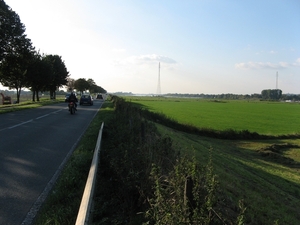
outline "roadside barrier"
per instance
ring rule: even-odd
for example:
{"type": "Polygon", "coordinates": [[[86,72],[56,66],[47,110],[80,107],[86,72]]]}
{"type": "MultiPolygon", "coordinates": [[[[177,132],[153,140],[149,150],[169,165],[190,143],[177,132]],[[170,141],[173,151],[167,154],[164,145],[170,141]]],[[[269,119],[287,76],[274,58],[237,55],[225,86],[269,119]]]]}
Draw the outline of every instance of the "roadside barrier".
{"type": "Polygon", "coordinates": [[[91,208],[94,192],[96,182],[96,178],[98,166],[99,157],[102,134],[104,123],[105,122],[103,122],[99,131],[98,137],[95,149],[93,158],[88,176],[82,199],[76,221],[75,225],[86,225],[88,224],[91,208]]]}

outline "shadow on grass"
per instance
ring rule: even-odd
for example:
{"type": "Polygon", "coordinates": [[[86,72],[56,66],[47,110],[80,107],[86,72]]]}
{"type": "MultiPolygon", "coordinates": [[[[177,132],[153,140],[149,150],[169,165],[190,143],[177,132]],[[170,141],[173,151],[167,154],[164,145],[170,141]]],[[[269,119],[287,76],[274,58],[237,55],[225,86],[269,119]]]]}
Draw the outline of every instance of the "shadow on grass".
{"type": "Polygon", "coordinates": [[[272,144],[264,147],[257,150],[257,152],[262,159],[266,161],[278,163],[282,165],[287,166],[291,168],[300,168],[300,163],[289,157],[284,156],[284,152],[288,151],[294,148],[300,148],[300,146],[288,143],[284,143],[282,144],[272,144]]]}
{"type": "MultiPolygon", "coordinates": [[[[236,211],[236,205],[233,203],[243,199],[247,208],[245,216],[246,219],[245,224],[276,224],[275,221],[278,220],[279,224],[297,224],[300,218],[298,213],[299,209],[300,193],[300,183],[296,180],[300,177],[296,168],[281,161],[275,162],[260,155],[257,151],[261,146],[261,142],[265,146],[297,146],[288,143],[284,140],[237,141],[216,139],[195,135],[185,133],[158,125],[160,130],[164,129],[166,134],[171,135],[174,141],[174,145],[178,145],[186,151],[196,155],[197,158],[202,164],[206,162],[209,156],[209,149],[212,149],[212,157],[214,169],[220,183],[220,189],[225,192],[218,195],[218,200],[223,212],[229,214],[236,211]],[[248,143],[252,144],[250,147],[248,143]]],[[[286,147],[282,151],[289,151],[286,147]]]]}
{"type": "Polygon", "coordinates": [[[256,158],[232,159],[231,157],[227,159],[232,160],[236,167],[234,171],[240,175],[234,174],[234,177],[237,177],[234,184],[234,191],[237,196],[243,196],[247,207],[246,216],[247,220],[246,223],[252,224],[255,216],[255,221],[258,221],[262,224],[272,224],[277,220],[279,220],[280,224],[295,224],[300,221],[299,208],[300,194],[299,192],[300,188],[299,184],[276,174],[276,170],[278,172],[284,170],[281,166],[272,165],[262,160],[257,160],[256,158]]]}
{"type": "MultiPolygon", "coordinates": [[[[196,151],[197,157],[204,162],[208,156],[209,143],[212,150],[214,167],[219,178],[221,189],[225,191],[225,197],[219,196],[219,200],[222,207],[231,209],[234,212],[234,205],[224,200],[227,197],[235,202],[242,198],[247,208],[245,218],[247,217],[246,224],[274,224],[277,219],[280,224],[296,224],[300,219],[299,211],[300,191],[300,184],[296,182],[297,176],[299,177],[297,170],[291,165],[286,165],[286,161],[274,161],[261,156],[257,151],[246,147],[239,147],[239,141],[234,142],[225,140],[219,140],[194,136],[195,135],[184,135],[191,143],[196,151]],[[293,180],[290,176],[294,176],[293,180]]],[[[290,144],[279,144],[280,140],[274,145],[285,146],[290,144]]],[[[271,143],[266,146],[273,146],[271,143]]]]}

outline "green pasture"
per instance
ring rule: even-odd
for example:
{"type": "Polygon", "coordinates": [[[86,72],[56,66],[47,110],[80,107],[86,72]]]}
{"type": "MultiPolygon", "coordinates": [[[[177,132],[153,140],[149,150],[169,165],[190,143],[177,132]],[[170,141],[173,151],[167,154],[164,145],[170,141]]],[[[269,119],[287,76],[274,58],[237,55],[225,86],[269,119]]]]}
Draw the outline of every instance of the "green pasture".
{"type": "Polygon", "coordinates": [[[291,134],[300,134],[300,103],[295,103],[275,102],[257,101],[227,100],[207,100],[201,99],[149,97],[127,97],[126,100],[138,104],[142,107],[152,111],[164,114],[180,123],[191,125],[201,128],[208,128],[218,130],[223,130],[232,129],[240,131],[241,130],[247,130],[251,132],[256,132],[260,134],[272,135],[291,134]]]}

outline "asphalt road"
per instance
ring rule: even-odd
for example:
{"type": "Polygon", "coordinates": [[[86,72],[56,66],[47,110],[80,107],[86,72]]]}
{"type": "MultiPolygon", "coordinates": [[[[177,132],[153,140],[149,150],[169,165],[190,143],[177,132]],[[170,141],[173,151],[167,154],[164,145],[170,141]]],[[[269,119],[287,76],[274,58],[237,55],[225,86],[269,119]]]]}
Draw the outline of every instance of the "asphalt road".
{"type": "Polygon", "coordinates": [[[4,114],[0,114],[0,225],[9,225],[30,224],[31,220],[50,189],[65,162],[75,148],[78,142],[88,126],[102,105],[102,101],[95,100],[93,106],[78,106],[78,110],[73,116],[68,112],[66,103],[51,105],[38,108],[4,114]]]}

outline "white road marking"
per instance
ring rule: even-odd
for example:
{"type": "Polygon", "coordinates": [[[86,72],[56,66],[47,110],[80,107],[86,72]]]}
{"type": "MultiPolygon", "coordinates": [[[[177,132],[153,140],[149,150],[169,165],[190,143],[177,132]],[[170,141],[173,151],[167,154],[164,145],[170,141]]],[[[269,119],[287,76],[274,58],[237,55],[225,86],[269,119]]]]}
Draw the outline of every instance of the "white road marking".
{"type": "Polygon", "coordinates": [[[22,125],[33,121],[33,119],[30,120],[25,122],[22,122],[22,123],[6,128],[9,129],[13,129],[14,128],[22,125]]]}
{"type": "Polygon", "coordinates": [[[36,118],[37,120],[45,117],[51,114],[47,114],[36,118]]]}
{"type": "MultiPolygon", "coordinates": [[[[27,123],[33,122],[34,119],[33,119],[26,121],[15,125],[13,126],[1,129],[0,132],[7,129],[12,129],[18,127],[27,123]]],[[[64,109],[60,109],[60,110],[55,111],[51,113],[46,114],[42,116],[35,118],[35,120],[38,120],[48,116],[52,114],[55,114],[63,110],[64,109]]]]}

